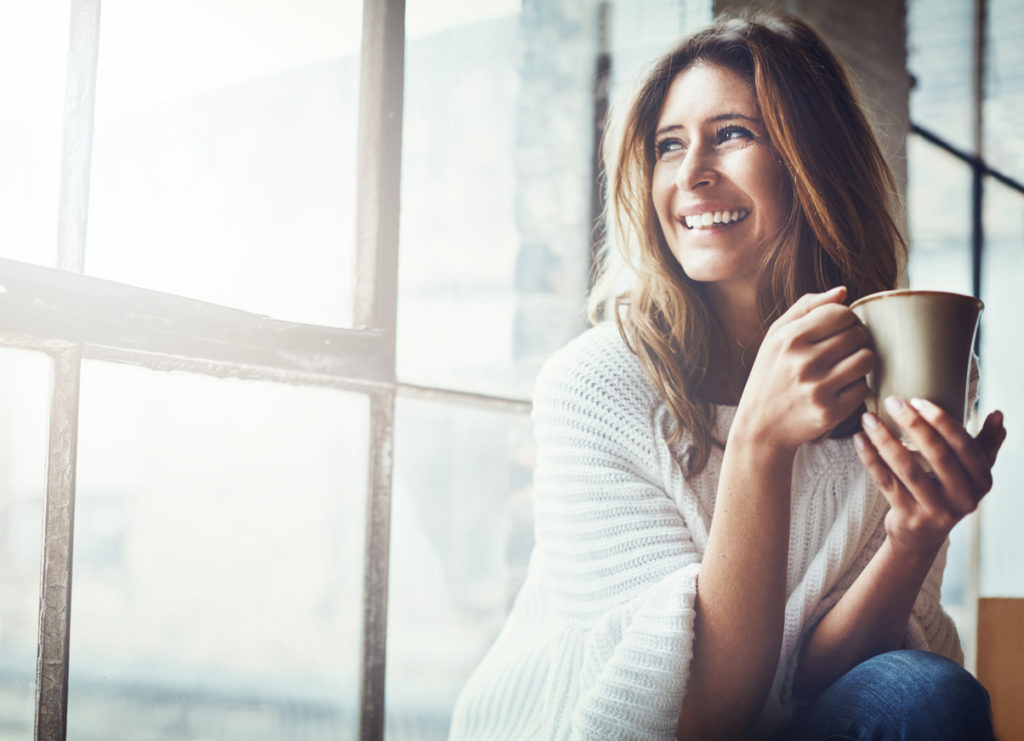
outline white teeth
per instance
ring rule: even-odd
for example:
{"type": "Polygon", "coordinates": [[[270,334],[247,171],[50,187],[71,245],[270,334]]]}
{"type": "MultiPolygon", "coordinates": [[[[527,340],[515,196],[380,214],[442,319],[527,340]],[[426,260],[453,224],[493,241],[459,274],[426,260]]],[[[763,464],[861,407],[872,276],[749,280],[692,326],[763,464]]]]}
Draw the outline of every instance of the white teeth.
{"type": "Polygon", "coordinates": [[[686,226],[691,229],[704,228],[717,224],[724,225],[741,221],[747,217],[750,212],[745,209],[739,209],[732,211],[711,211],[700,214],[686,215],[684,218],[686,226]]]}

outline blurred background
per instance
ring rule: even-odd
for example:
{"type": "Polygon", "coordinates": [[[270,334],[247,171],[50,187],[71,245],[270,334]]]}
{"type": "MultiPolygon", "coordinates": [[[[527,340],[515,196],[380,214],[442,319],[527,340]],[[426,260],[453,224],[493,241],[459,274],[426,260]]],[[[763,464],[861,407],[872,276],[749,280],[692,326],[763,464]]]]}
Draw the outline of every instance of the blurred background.
{"type": "MultiPolygon", "coordinates": [[[[91,140],[75,140],[78,97],[90,87],[76,78],[74,20],[99,3],[79,0],[7,0],[0,10],[0,541],[0,741],[33,738],[47,462],[56,438],[75,441],[73,581],[66,732],[71,739],[367,739],[366,697],[383,697],[383,736],[388,739],[445,739],[456,693],[499,630],[522,578],[532,545],[530,489],[534,457],[528,402],[535,373],[548,355],[586,327],[584,303],[600,233],[595,157],[604,111],[625,93],[646,64],[688,30],[747,3],[688,0],[406,0],[400,142],[383,141],[401,164],[398,209],[383,215],[398,227],[397,262],[391,264],[394,354],[379,381],[337,382],[204,372],[169,361],[117,362],[87,353],[81,364],[76,426],[55,430],[50,407],[61,391],[44,325],[27,344],[10,300],[25,264],[110,281],[146,299],[169,295],[217,318],[224,307],[295,325],[361,331],[358,297],[357,173],[363,7],[355,0],[104,0],[99,18],[91,140]],[[386,650],[383,680],[364,680],[364,604],[386,604],[386,618],[369,629],[386,650]],[[365,566],[383,553],[387,594],[375,594],[365,566]],[[85,159],[86,187],[75,193],[68,163],[85,159]],[[77,260],[60,257],[70,227],[78,235],[77,260]],[[383,523],[367,515],[370,496],[391,511],[383,523]],[[382,413],[372,400],[381,387],[394,403],[382,413]]],[[[806,2],[770,3],[808,17],[850,62],[905,192],[911,245],[910,286],[978,294],[986,304],[979,340],[982,414],[1001,407],[1010,427],[991,496],[954,533],[944,594],[975,667],[978,598],[1023,597],[1024,437],[1013,433],[1024,414],[1019,296],[1024,274],[1024,4],[1010,0],[806,2]]],[[[117,307],[129,322],[143,310],[126,303],[117,307]]]]}

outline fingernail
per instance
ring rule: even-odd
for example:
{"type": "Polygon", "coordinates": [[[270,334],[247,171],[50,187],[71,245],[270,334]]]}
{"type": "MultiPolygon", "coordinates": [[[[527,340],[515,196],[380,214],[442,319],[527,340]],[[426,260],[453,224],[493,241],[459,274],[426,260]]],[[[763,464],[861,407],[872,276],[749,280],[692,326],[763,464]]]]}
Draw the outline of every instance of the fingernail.
{"type": "Polygon", "coordinates": [[[924,412],[928,410],[928,408],[932,406],[932,403],[925,399],[915,397],[910,399],[909,403],[913,407],[919,411],[924,412]]]}
{"type": "Polygon", "coordinates": [[[906,403],[898,397],[894,396],[890,396],[885,399],[885,406],[889,413],[894,415],[899,413],[905,409],[906,403]]]}
{"type": "Polygon", "coordinates": [[[853,437],[853,441],[856,449],[862,452],[867,450],[867,445],[866,440],[863,434],[858,432],[853,437]]]}
{"type": "Polygon", "coordinates": [[[862,415],[862,424],[864,428],[870,430],[876,428],[879,424],[879,418],[872,413],[867,412],[862,415]]]}

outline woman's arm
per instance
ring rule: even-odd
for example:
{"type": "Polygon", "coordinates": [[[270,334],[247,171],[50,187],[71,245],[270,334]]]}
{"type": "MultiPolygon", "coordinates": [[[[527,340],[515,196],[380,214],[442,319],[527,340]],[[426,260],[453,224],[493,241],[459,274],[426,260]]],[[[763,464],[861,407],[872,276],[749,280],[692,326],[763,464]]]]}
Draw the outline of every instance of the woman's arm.
{"type": "Polygon", "coordinates": [[[866,394],[863,378],[874,362],[864,334],[842,301],[844,289],[802,297],[770,328],[760,348],[743,393],[725,449],[713,518],[698,580],[693,658],[678,729],[681,740],[743,737],[759,715],[777,668],[783,630],[793,461],[799,444],[820,436],[855,410],[866,394]]]}
{"type": "Polygon", "coordinates": [[[916,445],[934,473],[927,473],[920,460],[908,451],[873,415],[864,415],[865,434],[854,437],[860,458],[892,507],[885,519],[886,540],[854,583],[809,635],[802,649],[795,680],[795,694],[811,698],[856,664],[876,654],[902,647],[911,610],[926,576],[953,526],[973,510],[992,486],[991,469],[1005,436],[1001,412],[990,414],[977,438],[972,438],[947,413],[928,401],[914,401],[914,406],[895,400],[887,402],[891,413],[916,445]]]}
{"type": "Polygon", "coordinates": [[[739,431],[729,434],[708,543],[698,578],[693,652],[689,681],[681,710],[678,739],[740,738],[758,716],[772,681],[780,650],[784,615],[786,565],[789,530],[789,502],[793,455],[771,451],[739,431]]]}

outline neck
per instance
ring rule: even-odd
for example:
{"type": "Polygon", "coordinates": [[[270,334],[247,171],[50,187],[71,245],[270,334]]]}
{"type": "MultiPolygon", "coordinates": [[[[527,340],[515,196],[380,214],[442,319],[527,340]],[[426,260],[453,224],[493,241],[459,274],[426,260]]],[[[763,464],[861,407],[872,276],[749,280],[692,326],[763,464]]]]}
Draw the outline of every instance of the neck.
{"type": "Polygon", "coordinates": [[[708,287],[707,297],[712,310],[718,318],[730,343],[747,348],[752,348],[755,352],[763,336],[763,331],[760,322],[756,290],[751,287],[732,288],[718,284],[713,284],[708,287]]]}
{"type": "Polygon", "coordinates": [[[706,385],[706,392],[711,402],[733,405],[738,402],[764,334],[759,319],[756,295],[754,291],[730,292],[717,285],[709,287],[708,296],[709,302],[721,325],[722,335],[712,342],[710,362],[715,371],[706,385]]]}

